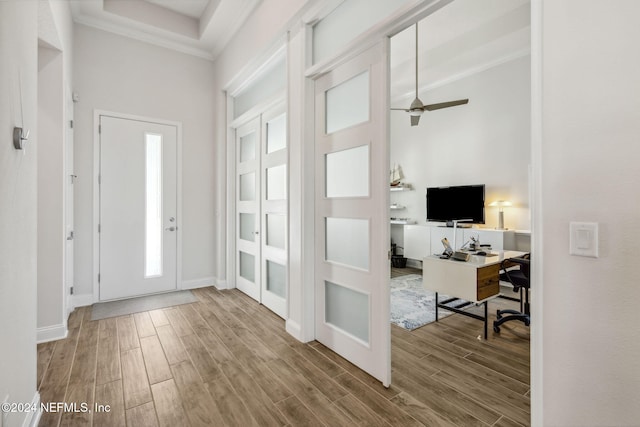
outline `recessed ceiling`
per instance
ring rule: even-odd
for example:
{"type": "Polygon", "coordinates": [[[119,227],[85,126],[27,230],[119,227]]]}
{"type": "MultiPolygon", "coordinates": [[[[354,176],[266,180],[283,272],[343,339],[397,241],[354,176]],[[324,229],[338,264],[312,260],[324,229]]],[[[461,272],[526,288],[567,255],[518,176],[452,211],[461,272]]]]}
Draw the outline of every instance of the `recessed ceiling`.
{"type": "MultiPolygon", "coordinates": [[[[419,92],[426,91],[432,88],[453,80],[530,53],[530,0],[456,0],[419,22],[419,92]]],[[[392,103],[396,103],[401,99],[413,99],[415,95],[415,26],[411,26],[391,38],[391,89],[392,103]]]]}
{"type": "Polygon", "coordinates": [[[144,0],[147,2],[152,3],[157,5],[193,18],[200,19],[209,3],[215,0],[183,0],[179,1],[171,0],[144,0]]]}
{"type": "Polygon", "coordinates": [[[197,56],[212,60],[221,52],[261,0],[85,0],[70,0],[72,14],[75,22],[197,56]]]}

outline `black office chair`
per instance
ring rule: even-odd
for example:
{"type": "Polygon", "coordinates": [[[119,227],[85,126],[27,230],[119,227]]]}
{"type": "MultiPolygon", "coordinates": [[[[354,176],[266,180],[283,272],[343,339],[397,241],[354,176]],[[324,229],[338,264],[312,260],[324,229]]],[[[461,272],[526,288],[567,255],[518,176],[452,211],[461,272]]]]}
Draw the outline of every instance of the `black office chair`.
{"type": "Polygon", "coordinates": [[[520,311],[513,310],[509,309],[497,310],[497,319],[493,323],[493,328],[496,333],[500,333],[500,325],[506,322],[516,320],[524,322],[526,326],[530,326],[530,310],[529,299],[530,277],[530,254],[527,254],[520,258],[513,258],[503,261],[501,265],[502,272],[499,280],[509,282],[513,285],[513,290],[520,293],[520,311]]]}

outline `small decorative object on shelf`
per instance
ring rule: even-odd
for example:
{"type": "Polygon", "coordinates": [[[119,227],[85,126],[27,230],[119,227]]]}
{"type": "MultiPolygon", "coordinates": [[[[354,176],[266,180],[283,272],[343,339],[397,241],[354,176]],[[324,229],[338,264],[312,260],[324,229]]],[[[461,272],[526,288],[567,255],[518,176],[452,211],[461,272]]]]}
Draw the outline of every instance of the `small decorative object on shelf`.
{"type": "Polygon", "coordinates": [[[400,185],[401,185],[401,181],[404,177],[401,167],[397,164],[396,165],[395,163],[393,168],[390,172],[390,186],[394,187],[400,185]]]}
{"type": "Polygon", "coordinates": [[[390,209],[393,210],[400,210],[405,209],[405,206],[399,205],[396,203],[394,203],[390,205],[390,209]]]}

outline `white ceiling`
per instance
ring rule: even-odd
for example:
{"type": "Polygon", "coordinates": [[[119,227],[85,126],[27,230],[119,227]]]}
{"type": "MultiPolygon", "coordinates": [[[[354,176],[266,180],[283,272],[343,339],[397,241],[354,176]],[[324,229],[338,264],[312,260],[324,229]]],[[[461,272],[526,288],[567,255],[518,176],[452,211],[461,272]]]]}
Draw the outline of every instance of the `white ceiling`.
{"type": "MultiPolygon", "coordinates": [[[[455,0],[419,23],[419,87],[421,92],[454,79],[528,53],[530,48],[530,0],[455,0]]],[[[72,13],[76,22],[209,59],[215,59],[261,0],[71,0],[72,13]]],[[[391,84],[392,104],[407,99],[411,100],[415,95],[415,27],[411,26],[391,38],[391,84]]]]}
{"type": "MultiPolygon", "coordinates": [[[[530,49],[530,0],[455,0],[450,4],[419,22],[419,94],[429,89],[529,53],[530,49]]],[[[415,96],[415,26],[411,26],[391,38],[391,86],[392,104],[408,100],[407,105],[415,96]]],[[[406,107],[402,104],[395,107],[406,107]]]]}
{"type": "Polygon", "coordinates": [[[158,5],[182,14],[193,18],[200,19],[211,0],[182,0],[178,1],[174,0],[144,0],[144,1],[158,5]]]}
{"type": "Polygon", "coordinates": [[[215,59],[234,35],[241,27],[249,15],[261,0],[87,0],[70,0],[74,22],[86,25],[208,59],[215,59]]]}

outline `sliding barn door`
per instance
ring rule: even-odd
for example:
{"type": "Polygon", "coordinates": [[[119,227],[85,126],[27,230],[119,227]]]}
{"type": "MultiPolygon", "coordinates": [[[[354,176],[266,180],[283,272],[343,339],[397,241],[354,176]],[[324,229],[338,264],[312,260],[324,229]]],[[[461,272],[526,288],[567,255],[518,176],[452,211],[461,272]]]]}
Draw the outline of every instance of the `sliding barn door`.
{"type": "Polygon", "coordinates": [[[317,340],[380,380],[385,385],[390,385],[389,261],[388,176],[389,159],[388,146],[388,124],[387,42],[382,42],[319,78],[315,85],[315,154],[316,252],[315,269],[316,335],[317,340]]]}

